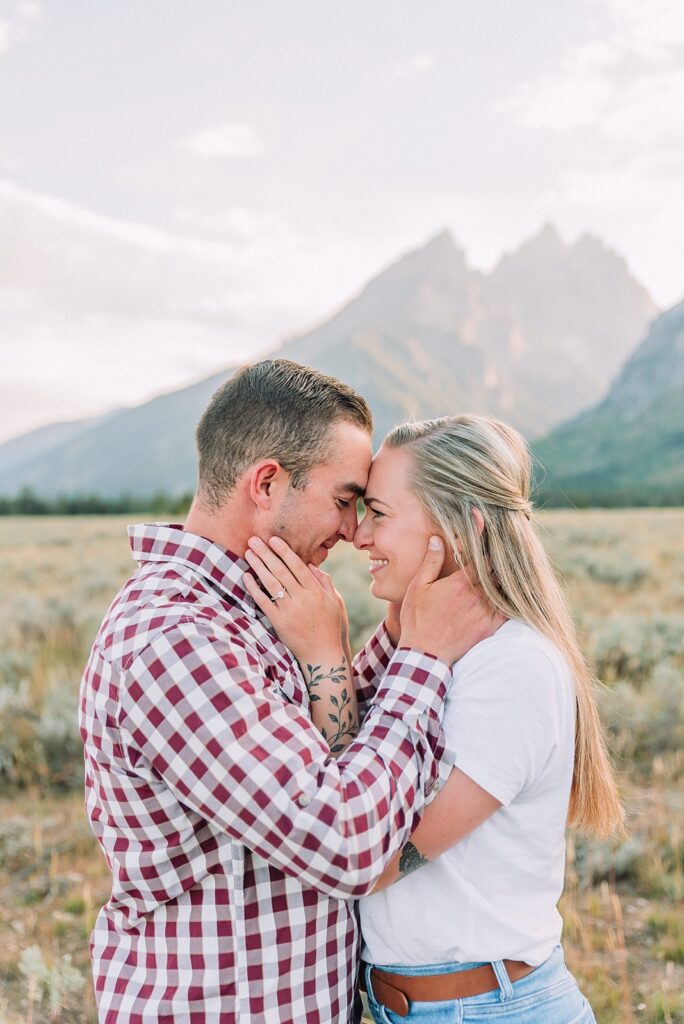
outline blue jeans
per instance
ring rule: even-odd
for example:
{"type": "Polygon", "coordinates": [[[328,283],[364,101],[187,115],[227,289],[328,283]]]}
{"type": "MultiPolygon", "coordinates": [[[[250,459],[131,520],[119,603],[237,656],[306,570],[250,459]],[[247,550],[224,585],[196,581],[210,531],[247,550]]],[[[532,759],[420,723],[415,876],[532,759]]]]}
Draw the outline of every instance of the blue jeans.
{"type": "MultiPolygon", "coordinates": [[[[596,1024],[593,1012],[565,965],[562,947],[558,945],[547,960],[528,975],[511,984],[500,960],[492,964],[499,981],[499,988],[477,996],[454,1000],[411,1003],[408,1015],[401,1017],[378,1003],[373,994],[369,967],[366,968],[366,983],[369,1007],[376,1024],[511,1024],[596,1024]]],[[[448,963],[422,966],[374,965],[384,971],[408,975],[424,975],[450,973],[483,965],[480,963],[448,963]]]]}

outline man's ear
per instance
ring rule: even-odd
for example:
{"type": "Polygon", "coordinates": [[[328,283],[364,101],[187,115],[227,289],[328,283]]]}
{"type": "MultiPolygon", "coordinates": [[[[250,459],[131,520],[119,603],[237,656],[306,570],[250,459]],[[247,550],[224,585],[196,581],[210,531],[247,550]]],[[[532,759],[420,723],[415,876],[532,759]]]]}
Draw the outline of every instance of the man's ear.
{"type": "Polygon", "coordinates": [[[272,459],[265,459],[255,464],[249,471],[249,495],[254,504],[262,511],[267,511],[271,509],[275,491],[278,485],[282,486],[287,475],[278,462],[272,459]]]}

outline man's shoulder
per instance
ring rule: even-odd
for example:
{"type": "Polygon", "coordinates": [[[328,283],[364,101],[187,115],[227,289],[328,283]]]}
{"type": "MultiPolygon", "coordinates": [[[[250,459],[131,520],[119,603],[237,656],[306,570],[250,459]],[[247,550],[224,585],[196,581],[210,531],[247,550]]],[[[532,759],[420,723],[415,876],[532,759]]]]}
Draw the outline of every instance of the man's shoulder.
{"type": "Polygon", "coordinates": [[[193,634],[207,638],[213,636],[244,648],[251,622],[244,610],[233,604],[185,567],[164,563],[139,569],[122,587],[106,613],[96,641],[101,656],[125,668],[146,648],[181,630],[189,640],[193,634]]]}

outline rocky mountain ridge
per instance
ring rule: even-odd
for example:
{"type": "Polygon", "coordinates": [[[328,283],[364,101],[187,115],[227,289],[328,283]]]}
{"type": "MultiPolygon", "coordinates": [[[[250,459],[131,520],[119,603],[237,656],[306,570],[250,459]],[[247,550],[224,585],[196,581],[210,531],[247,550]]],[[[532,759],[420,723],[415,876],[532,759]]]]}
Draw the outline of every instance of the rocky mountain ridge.
{"type": "MultiPolygon", "coordinates": [[[[378,437],[401,419],[468,411],[487,413],[509,420],[530,438],[538,437],[603,396],[616,372],[641,339],[657,311],[648,293],[631,275],[623,260],[589,235],[568,246],[549,225],[516,252],[504,256],[489,276],[471,268],[450,234],[445,231],[385,269],[319,327],[286,341],[276,353],[337,375],[363,393],[373,408],[378,437]]],[[[231,366],[197,384],[65,431],[62,423],[43,430],[39,440],[30,436],[0,445],[0,494],[14,494],[24,485],[49,498],[60,493],[149,494],[162,488],[172,494],[191,489],[195,481],[193,429],[212,392],[235,368],[231,366]],[[16,457],[21,441],[27,453],[25,459],[16,457]]]]}

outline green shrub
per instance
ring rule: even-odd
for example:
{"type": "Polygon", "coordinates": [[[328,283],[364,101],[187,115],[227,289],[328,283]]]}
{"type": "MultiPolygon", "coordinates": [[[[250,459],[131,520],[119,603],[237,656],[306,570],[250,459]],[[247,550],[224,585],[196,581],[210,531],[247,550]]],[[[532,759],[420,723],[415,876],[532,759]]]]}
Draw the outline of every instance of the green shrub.
{"type": "Polygon", "coordinates": [[[620,679],[637,683],[642,682],[649,677],[657,665],[671,658],[681,657],[684,650],[684,622],[680,616],[661,616],[652,620],[646,620],[631,615],[597,624],[589,636],[587,652],[593,663],[600,678],[609,681],[620,679]]]}
{"type": "Polygon", "coordinates": [[[636,558],[624,550],[613,551],[609,553],[570,550],[562,553],[556,557],[555,563],[566,578],[582,576],[623,589],[631,589],[642,583],[651,574],[651,566],[649,562],[636,558]]]}
{"type": "Polygon", "coordinates": [[[26,986],[28,1002],[32,1017],[33,1006],[46,1004],[52,1018],[56,1018],[61,1011],[74,1005],[76,998],[85,986],[85,979],[79,970],[73,966],[69,954],[52,963],[47,963],[39,946],[31,946],[24,950],[20,958],[19,969],[26,986]]]}
{"type": "Polygon", "coordinates": [[[629,682],[622,681],[601,690],[599,696],[602,719],[611,737],[611,749],[621,761],[643,768],[651,766],[655,758],[670,751],[676,751],[684,747],[684,702],[682,698],[682,671],[672,660],[656,665],[648,682],[638,687],[629,682]]]}

